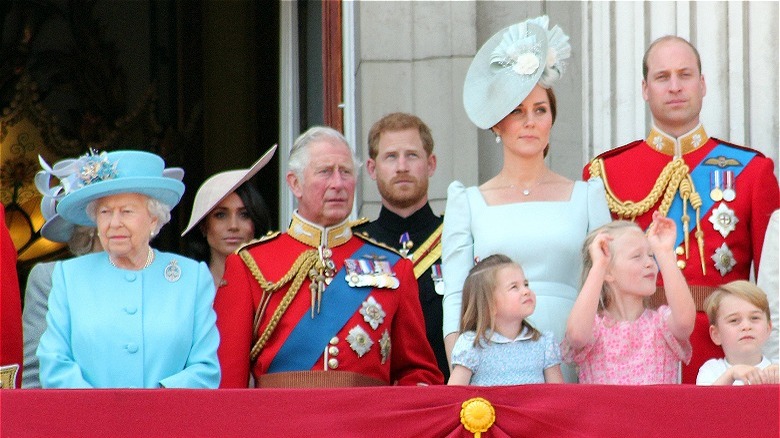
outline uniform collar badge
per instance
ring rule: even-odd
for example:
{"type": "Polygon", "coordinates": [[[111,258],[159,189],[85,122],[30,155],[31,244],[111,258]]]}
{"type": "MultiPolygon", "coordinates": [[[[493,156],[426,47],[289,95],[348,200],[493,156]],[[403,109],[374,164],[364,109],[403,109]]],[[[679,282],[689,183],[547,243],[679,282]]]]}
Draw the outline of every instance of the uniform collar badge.
{"type": "Polygon", "coordinates": [[[697,149],[708,141],[709,137],[700,123],[694,129],[683,135],[677,138],[665,133],[655,126],[653,126],[646,140],[647,143],[651,145],[658,151],[664,154],[672,156],[680,156],[697,149]]]}
{"type": "Polygon", "coordinates": [[[348,218],[338,224],[328,227],[324,227],[309,221],[300,216],[296,210],[293,215],[288,231],[289,235],[300,242],[315,248],[322,246],[330,248],[336,247],[344,244],[350,240],[352,236],[352,232],[348,218]]]}

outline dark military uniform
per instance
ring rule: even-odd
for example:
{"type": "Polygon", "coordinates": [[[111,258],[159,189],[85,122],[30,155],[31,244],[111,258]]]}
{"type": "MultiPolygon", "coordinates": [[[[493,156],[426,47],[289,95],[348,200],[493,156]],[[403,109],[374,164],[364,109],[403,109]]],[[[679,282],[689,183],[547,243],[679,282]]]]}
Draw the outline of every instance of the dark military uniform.
{"type": "Polygon", "coordinates": [[[367,224],[354,228],[357,233],[365,233],[375,240],[396,248],[401,248],[401,236],[407,232],[412,244],[407,255],[413,262],[418,283],[420,301],[425,319],[427,337],[436,357],[439,368],[445,376],[445,381],[450,377],[442,333],[442,314],[443,280],[441,276],[441,235],[443,219],[434,214],[428,203],[409,217],[403,218],[383,207],[377,219],[367,224]],[[437,282],[440,291],[436,291],[437,282]]]}

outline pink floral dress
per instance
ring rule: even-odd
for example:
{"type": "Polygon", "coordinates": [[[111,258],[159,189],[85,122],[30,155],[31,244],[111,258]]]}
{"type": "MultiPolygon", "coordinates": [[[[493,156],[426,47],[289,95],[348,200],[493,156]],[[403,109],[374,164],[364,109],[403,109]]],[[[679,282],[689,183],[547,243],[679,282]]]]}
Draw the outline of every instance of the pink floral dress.
{"type": "Polygon", "coordinates": [[[668,326],[668,319],[672,310],[667,306],[662,306],[657,310],[647,309],[636,321],[616,321],[606,313],[596,315],[593,330],[593,342],[577,350],[572,349],[565,338],[561,345],[563,361],[579,365],[579,383],[634,385],[653,384],[677,384],[680,361],[689,362],[692,354],[692,348],[689,339],[681,341],[674,337],[668,326]]]}

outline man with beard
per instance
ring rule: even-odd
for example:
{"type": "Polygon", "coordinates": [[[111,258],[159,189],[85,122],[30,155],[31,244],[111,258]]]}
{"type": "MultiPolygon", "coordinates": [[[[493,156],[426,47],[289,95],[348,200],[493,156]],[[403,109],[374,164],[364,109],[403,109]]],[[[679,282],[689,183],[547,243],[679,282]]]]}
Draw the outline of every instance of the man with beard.
{"type": "Polygon", "coordinates": [[[250,371],[257,387],[332,387],[394,385],[431,385],[444,383],[430,346],[423,340],[424,323],[412,263],[396,251],[353,233],[349,217],[353,206],[357,164],[354,153],[341,133],[329,127],[315,126],[300,135],[290,151],[286,181],[298,204],[286,233],[273,232],[246,244],[227,257],[223,284],[219,288],[214,303],[221,342],[218,351],[222,374],[221,387],[247,387],[250,371]]]}
{"type": "Polygon", "coordinates": [[[436,168],[436,157],[433,153],[434,144],[429,127],[419,118],[413,115],[399,112],[385,115],[372,126],[368,134],[369,154],[366,169],[376,183],[382,199],[382,206],[378,219],[355,229],[382,243],[396,248],[413,262],[415,275],[418,281],[420,301],[425,318],[427,337],[436,357],[438,365],[447,380],[449,372],[442,335],[442,311],[443,279],[441,273],[441,236],[443,219],[433,213],[428,201],[428,183],[436,168]]]}

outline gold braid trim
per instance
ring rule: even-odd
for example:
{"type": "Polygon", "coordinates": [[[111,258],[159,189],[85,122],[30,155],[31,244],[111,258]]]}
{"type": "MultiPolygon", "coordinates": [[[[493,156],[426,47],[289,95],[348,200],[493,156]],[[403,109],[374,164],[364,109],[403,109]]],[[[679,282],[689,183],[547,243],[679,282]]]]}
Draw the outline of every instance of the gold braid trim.
{"type": "Polygon", "coordinates": [[[271,295],[292,280],[290,287],[275,310],[268,324],[261,335],[256,340],[250,352],[250,360],[254,362],[267,342],[287,309],[306,278],[309,272],[315,265],[319,259],[319,254],[317,250],[308,250],[299,255],[292,267],[278,282],[271,283],[265,279],[256,263],[248,251],[241,250],[238,254],[246,265],[263,290],[263,295],[255,314],[253,329],[253,333],[257,333],[271,295]]]}
{"type": "Polygon", "coordinates": [[[612,190],[608,182],[603,159],[597,158],[592,161],[589,171],[592,177],[598,177],[602,179],[605,189],[609,209],[621,219],[635,220],[635,218],[648,212],[658,201],[663,196],[658,211],[666,217],[676,194],[679,190],[683,203],[683,212],[681,218],[684,228],[683,233],[685,241],[685,254],[687,259],[689,251],[689,237],[690,217],[687,213],[687,205],[689,201],[696,212],[696,235],[702,267],[702,273],[706,275],[706,270],[703,251],[703,233],[700,222],[700,209],[702,202],[700,195],[696,192],[694,183],[689,173],[690,167],[680,158],[675,158],[663,168],[650,192],[645,198],[638,202],[620,200],[612,190]]]}
{"type": "Polygon", "coordinates": [[[605,187],[609,209],[620,218],[633,220],[637,217],[649,211],[663,195],[663,199],[658,209],[665,217],[681,182],[688,174],[688,167],[682,159],[675,159],[667,164],[661,172],[649,194],[639,202],[629,201],[621,201],[614,193],[610,187],[604,166],[603,159],[597,158],[591,163],[590,170],[591,176],[601,178],[605,187]]]}

